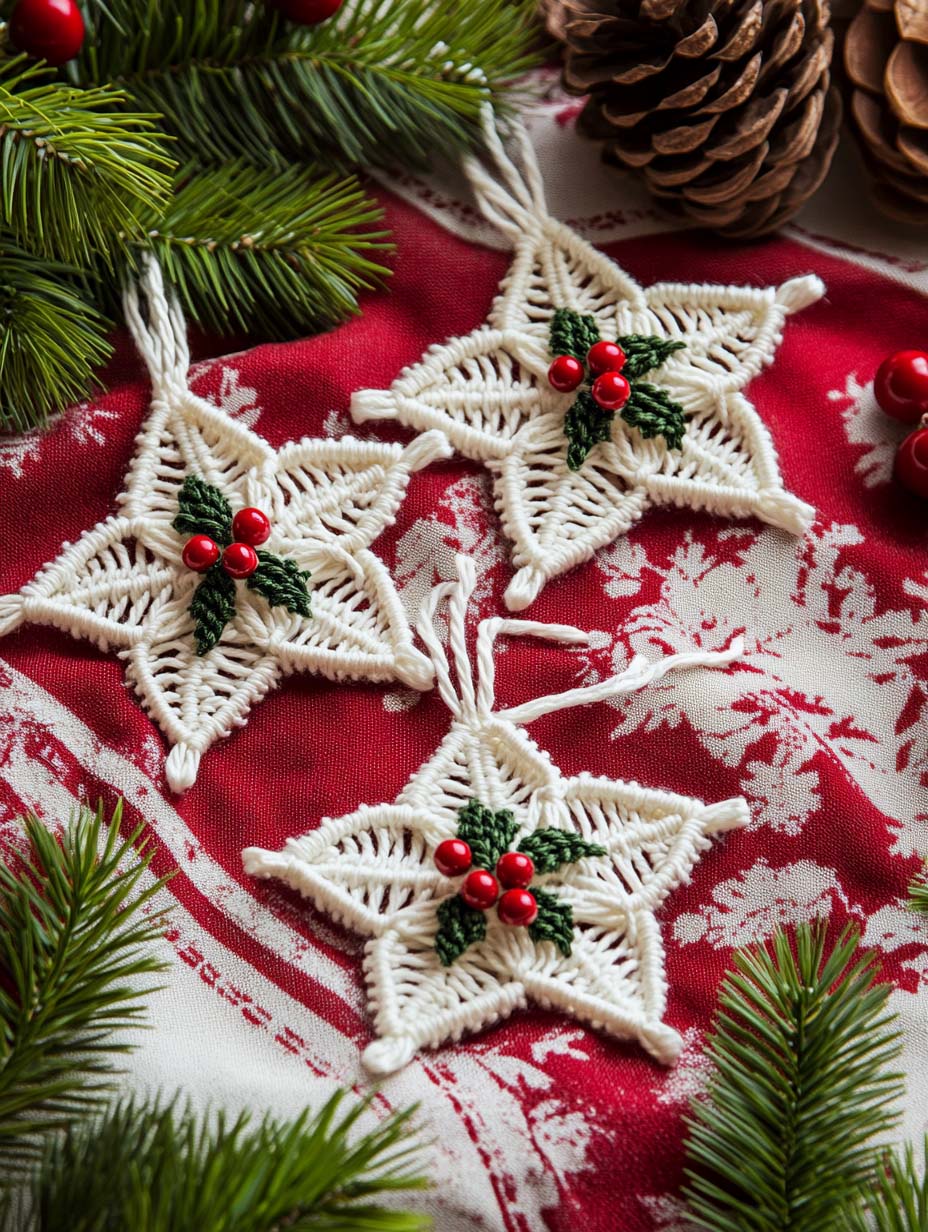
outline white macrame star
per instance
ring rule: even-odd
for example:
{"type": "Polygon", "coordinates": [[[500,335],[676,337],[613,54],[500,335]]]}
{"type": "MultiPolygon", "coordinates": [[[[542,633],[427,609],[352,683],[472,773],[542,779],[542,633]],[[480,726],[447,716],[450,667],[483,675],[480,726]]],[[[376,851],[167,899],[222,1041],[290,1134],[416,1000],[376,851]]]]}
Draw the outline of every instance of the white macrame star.
{"type": "Polygon", "coordinates": [[[723,653],[678,654],[652,664],[637,656],[622,674],[598,684],[495,711],[493,645],[497,634],[530,634],[564,642],[586,641],[588,635],[574,628],[495,618],[482,622],[477,635],[478,682],[473,679],[465,643],[465,610],[476,580],[472,561],[458,557],[459,582],[436,586],[419,622],[419,633],[432,656],[441,695],[455,718],[438,751],[417,772],[393,804],[365,806],[288,842],[281,853],[251,847],[242,853],[249,874],[282,879],[347,926],[368,936],[365,964],[369,1003],[377,1038],[363,1053],[368,1069],[386,1074],[404,1066],[421,1047],[434,1047],[496,1021],[530,1002],[559,1010],[620,1037],[634,1038],[663,1063],[674,1061],[682,1044],[679,1034],[664,1023],[666,984],[661,936],[655,912],[669,892],[685,880],[713,835],[748,822],[747,803],[739,797],[708,806],[698,800],[589,774],[566,778],[519,726],[552,711],[636,690],[680,667],[725,665],[741,654],[740,640],[723,653]],[[474,799],[491,811],[512,810],[519,841],[555,828],[604,850],[534,877],[530,890],[548,893],[570,908],[569,954],[552,940],[534,940],[528,928],[502,924],[493,907],[485,913],[485,934],[444,964],[435,948],[445,909],[458,895],[462,880],[439,873],[434,858],[438,843],[457,836],[462,811],[474,799]],[[438,602],[450,597],[449,639],[456,665],[457,692],[433,622],[438,602]]]}
{"type": "Polygon", "coordinates": [[[514,258],[484,327],[430,349],[419,363],[404,370],[389,390],[356,392],[351,405],[355,421],[392,418],[418,430],[440,429],[464,456],[485,464],[494,477],[495,497],[517,570],[504,598],[509,610],[522,610],[536,598],[547,581],[581,563],[629,529],[651,505],[668,504],[733,517],[752,515],[799,535],[814,518],[814,509],[784,490],[770,434],[742,390],[775,355],[787,315],[818,299],[825,290],[817,276],[795,278],[774,289],[667,283],[642,288],[617,265],[548,214],[535,154],[522,129],[522,173],[508,157],[491,121],[486,135],[501,179],[473,161],[467,167],[482,210],[513,243],[514,258]],[[576,394],[556,392],[548,382],[550,322],[557,308],[593,317],[604,340],[639,334],[686,344],[648,377],[682,407],[688,418],[681,449],[669,448],[661,435],[648,439],[616,414],[609,440],[595,445],[580,469],[569,469],[564,422],[576,394]]]}
{"type": "Polygon", "coordinates": [[[173,747],[165,763],[169,786],[179,792],[194,783],[202,753],[218,738],[244,722],[247,711],[289,672],[312,671],[333,679],[399,680],[419,690],[432,687],[432,664],[413,645],[411,630],[386,566],[367,548],[394,519],[413,470],[450,451],[444,436],[428,432],[407,448],[346,438],[339,441],[303,439],[277,449],[192,392],[187,385],[188,354],[184,321],[176,304],[169,308],[156,264],[144,277],[148,321],[143,321],[137,296],[131,293],[126,311],[153,380],[152,412],[140,435],[116,515],[103,520],[46,566],[16,595],[0,597],[0,636],[25,622],[51,625],[119,651],[136,692],[173,747]],[[242,582],[236,584],[234,613],[209,653],[198,654],[190,602],[203,576],[182,564],[185,537],[172,527],[186,477],[194,475],[222,493],[231,508],[257,507],[269,516],[272,534],[263,548],[309,572],[310,616],[269,602],[242,582]]]}

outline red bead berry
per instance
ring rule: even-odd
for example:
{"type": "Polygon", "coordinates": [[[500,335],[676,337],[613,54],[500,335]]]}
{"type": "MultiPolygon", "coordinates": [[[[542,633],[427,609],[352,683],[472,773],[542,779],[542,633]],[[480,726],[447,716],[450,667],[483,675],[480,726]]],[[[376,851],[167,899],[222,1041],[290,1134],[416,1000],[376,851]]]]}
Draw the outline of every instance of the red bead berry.
{"type": "Polygon", "coordinates": [[[574,391],[581,383],[584,377],[584,367],[575,357],[568,355],[562,355],[556,357],[549,366],[548,373],[549,384],[559,392],[566,393],[574,391]]]}
{"type": "Polygon", "coordinates": [[[343,0],[275,0],[274,5],[287,19],[295,23],[306,25],[318,24],[335,14],[341,6],[343,0]]]}
{"type": "Polygon", "coordinates": [[[897,451],[895,463],[895,476],[907,488],[918,496],[928,499],[928,427],[923,427],[913,432],[903,440],[897,451]]]}
{"type": "Polygon", "coordinates": [[[219,560],[220,550],[216,543],[209,537],[203,534],[198,534],[189,539],[183,548],[182,555],[183,562],[186,567],[197,572],[204,572],[211,568],[219,560]]]}
{"type": "Polygon", "coordinates": [[[243,579],[252,575],[258,567],[258,557],[253,547],[247,543],[235,542],[225,548],[222,558],[223,567],[230,576],[237,579],[243,579]]]}
{"type": "Polygon", "coordinates": [[[271,532],[271,526],[269,518],[259,509],[252,507],[241,509],[234,517],[232,524],[234,540],[256,547],[266,542],[271,532]]]}
{"type": "Polygon", "coordinates": [[[9,30],[10,40],[17,49],[36,59],[43,59],[50,65],[59,66],[74,58],[80,51],[84,41],[85,29],[80,9],[74,0],[20,0],[11,16],[9,30]]]}
{"type": "Polygon", "coordinates": [[[505,891],[499,901],[497,909],[499,919],[506,926],[529,926],[536,920],[538,913],[538,907],[535,897],[529,890],[522,888],[513,888],[505,891]]]}
{"type": "Polygon", "coordinates": [[[626,360],[625,352],[617,343],[603,340],[593,345],[590,349],[587,356],[587,363],[591,371],[595,374],[600,374],[610,371],[619,371],[624,367],[626,360]]]}
{"type": "Polygon", "coordinates": [[[874,394],[881,409],[889,416],[906,423],[917,423],[923,414],[928,413],[928,353],[915,350],[903,350],[890,356],[881,363],[874,380],[874,394]]]}
{"type": "Polygon", "coordinates": [[[507,889],[514,888],[525,888],[530,884],[535,872],[534,863],[530,857],[520,852],[508,852],[500,857],[496,867],[496,874],[501,885],[507,889]]]}
{"type": "Polygon", "coordinates": [[[475,909],[486,910],[493,906],[499,895],[499,884],[493,874],[485,870],[474,870],[467,875],[461,890],[461,897],[468,906],[475,909]]]}
{"type": "Polygon", "coordinates": [[[591,392],[594,400],[602,409],[611,412],[619,410],[626,404],[630,395],[630,386],[628,381],[621,373],[614,371],[607,371],[596,378],[593,384],[591,392]]]}
{"type": "Polygon", "coordinates": [[[464,841],[459,839],[448,839],[441,842],[436,849],[434,858],[436,866],[443,875],[450,877],[462,875],[472,866],[472,854],[470,846],[464,841]]]}

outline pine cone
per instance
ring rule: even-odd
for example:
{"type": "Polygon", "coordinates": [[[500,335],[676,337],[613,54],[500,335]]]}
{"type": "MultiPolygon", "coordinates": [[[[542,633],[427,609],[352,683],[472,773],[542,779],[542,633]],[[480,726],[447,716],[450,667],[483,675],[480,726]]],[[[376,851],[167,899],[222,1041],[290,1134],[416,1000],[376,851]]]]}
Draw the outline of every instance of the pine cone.
{"type": "Polygon", "coordinates": [[[874,180],[874,196],[879,207],[890,216],[909,222],[928,223],[928,8],[923,0],[870,0],[850,24],[845,37],[844,58],[846,72],[853,88],[850,100],[851,119],[874,180]]]}
{"type": "Polygon", "coordinates": [[[829,81],[833,39],[826,0],[545,0],[549,30],[567,44],[563,84],[572,93],[590,95],[579,124],[586,134],[605,143],[604,158],[641,174],[653,194],[677,212],[730,236],[756,236],[774,229],[793,216],[824,179],[837,143],[841,112],[840,97],[829,81]]]}

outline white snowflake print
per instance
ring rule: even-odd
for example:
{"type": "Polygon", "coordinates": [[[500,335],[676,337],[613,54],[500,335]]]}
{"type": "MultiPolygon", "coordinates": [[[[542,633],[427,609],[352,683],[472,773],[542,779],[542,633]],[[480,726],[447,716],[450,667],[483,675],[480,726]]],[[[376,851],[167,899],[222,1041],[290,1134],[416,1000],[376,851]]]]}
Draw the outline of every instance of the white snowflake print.
{"type": "Polygon", "coordinates": [[[872,381],[863,385],[856,374],[852,372],[847,375],[844,389],[828,390],[828,398],[839,406],[846,436],[849,443],[866,447],[854,463],[855,472],[860,476],[865,487],[871,488],[891,481],[896,452],[899,445],[912,428],[886,415],[879,407],[874,396],[872,381]]]}
{"type": "Polygon", "coordinates": [[[6,470],[16,480],[24,477],[27,462],[39,462],[44,447],[48,441],[63,433],[69,438],[69,442],[81,447],[91,445],[104,445],[107,439],[105,425],[119,418],[119,412],[85,400],[49,420],[45,427],[32,429],[22,434],[0,436],[0,470],[6,470]]]}
{"type": "Polygon", "coordinates": [[[220,383],[218,391],[208,392],[202,395],[205,400],[248,429],[255,427],[261,415],[261,409],[258,403],[257,390],[253,387],[242,384],[240,371],[226,357],[219,360],[209,360],[193,365],[190,371],[190,386],[197,393],[196,386],[212,375],[216,368],[220,368],[220,383]]]}

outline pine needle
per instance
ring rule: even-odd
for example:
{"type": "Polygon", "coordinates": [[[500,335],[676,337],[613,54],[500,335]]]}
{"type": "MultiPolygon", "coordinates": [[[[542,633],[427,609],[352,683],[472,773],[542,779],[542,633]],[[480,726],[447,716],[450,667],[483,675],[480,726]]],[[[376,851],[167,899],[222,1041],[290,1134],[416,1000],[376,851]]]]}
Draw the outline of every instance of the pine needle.
{"type": "Polygon", "coordinates": [[[917,1167],[914,1149],[909,1143],[901,1154],[887,1153],[881,1160],[873,1186],[868,1191],[861,1208],[853,1214],[848,1232],[928,1232],[928,1136],[924,1141],[921,1167],[917,1167]]]}
{"type": "Polygon", "coordinates": [[[412,1169],[419,1144],[409,1131],[409,1112],[392,1115],[372,1131],[358,1138],[355,1130],[366,1103],[342,1115],[343,1092],[338,1092],[315,1115],[305,1112],[289,1124],[267,1118],[253,1127],[246,1112],[230,1123],[223,1113],[205,1117],[153,1102],[124,1102],[52,1144],[35,1183],[33,1199],[42,1232],[72,1232],[76,1229],[125,1229],[134,1232],[277,1232],[284,1229],[312,1229],[316,1232],[418,1232],[431,1226],[427,1217],[382,1205],[396,1193],[423,1188],[426,1182],[412,1169]],[[74,1223],[75,1211],[82,1212],[79,1226],[74,1223]]]}
{"type": "Polygon", "coordinates": [[[850,1205],[875,1172],[875,1152],[869,1140],[894,1124],[893,1103],[902,1090],[899,1077],[886,1069],[899,1055],[898,1033],[890,1033],[892,1018],[886,1008],[889,986],[876,983],[872,954],[859,952],[857,930],[846,928],[832,948],[826,951],[826,924],[800,925],[793,940],[779,931],[768,945],[738,952],[720,993],[720,1008],[707,1051],[716,1068],[705,1100],[694,1103],[689,1122],[687,1195],[693,1225],[716,1232],[846,1232],[850,1205]]]}
{"type": "Polygon", "coordinates": [[[15,1184],[42,1154],[41,1137],[70,1128],[76,1119],[97,1107],[115,1075],[113,1056],[131,1047],[112,1033],[141,1025],[145,996],[153,990],[149,977],[165,968],[148,947],[163,931],[164,917],[147,911],[163,880],[142,888],[153,852],[137,846],[142,828],[123,839],[120,835],[121,802],[104,828],[102,807],[95,814],[83,809],[59,841],[32,815],[23,822],[31,853],[23,860],[0,865],[0,1186],[15,1184]]]}
{"type": "Polygon", "coordinates": [[[84,396],[92,386],[94,369],[108,358],[111,350],[105,334],[107,322],[87,297],[72,267],[36,258],[7,241],[0,232],[0,430],[20,431],[43,423],[49,414],[84,396]]]}
{"type": "Polygon", "coordinates": [[[87,263],[93,255],[108,254],[123,235],[140,233],[139,218],[167,200],[173,163],[165,154],[166,142],[153,128],[157,117],[124,110],[126,94],[110,88],[79,90],[50,79],[47,71],[33,65],[25,56],[0,63],[0,219],[29,252],[70,263],[87,263]]]}
{"type": "Polygon", "coordinates": [[[928,871],[924,870],[914,878],[908,889],[908,905],[911,910],[924,914],[928,914],[928,871]]]}

